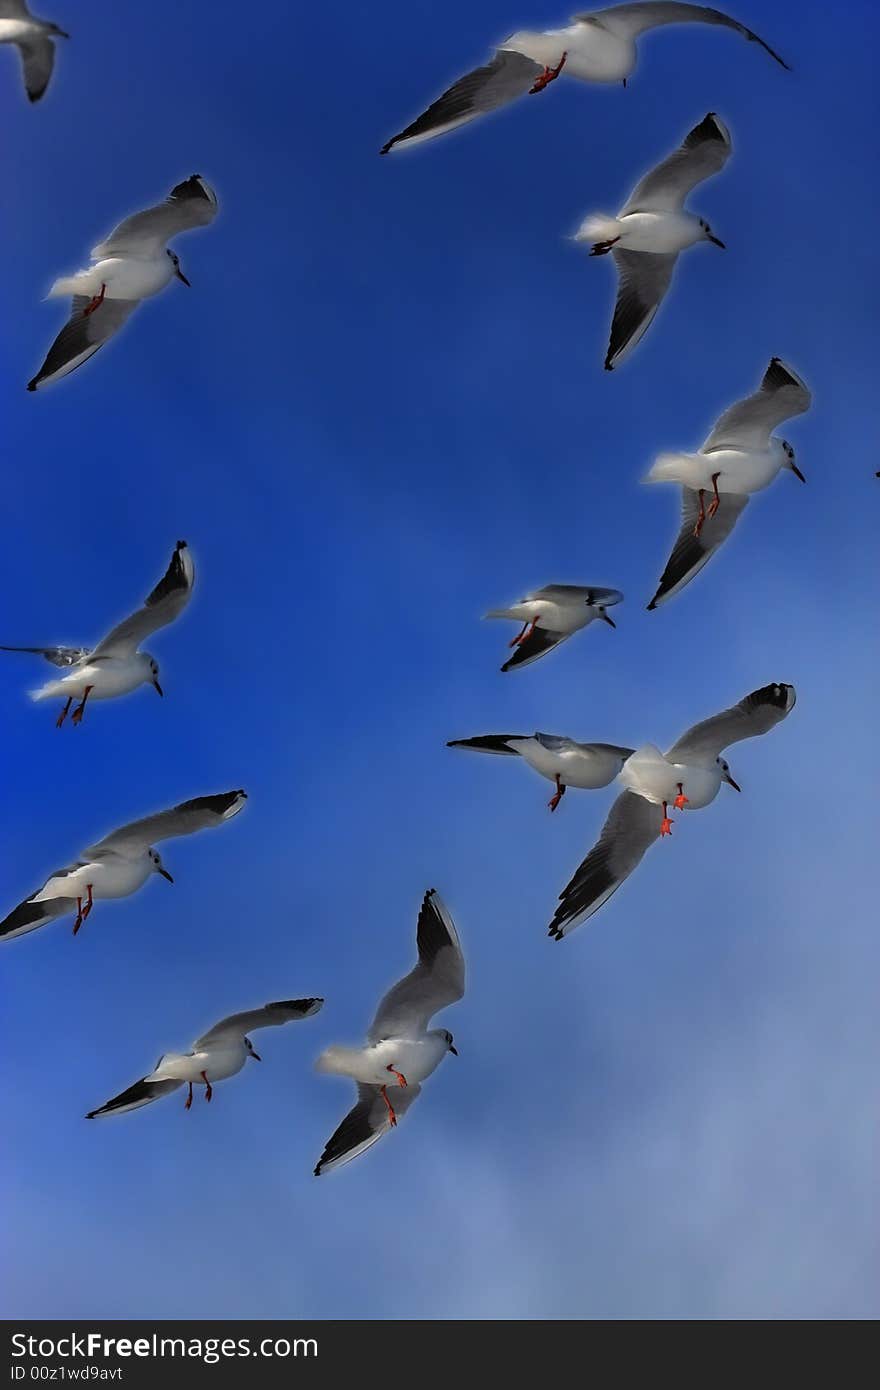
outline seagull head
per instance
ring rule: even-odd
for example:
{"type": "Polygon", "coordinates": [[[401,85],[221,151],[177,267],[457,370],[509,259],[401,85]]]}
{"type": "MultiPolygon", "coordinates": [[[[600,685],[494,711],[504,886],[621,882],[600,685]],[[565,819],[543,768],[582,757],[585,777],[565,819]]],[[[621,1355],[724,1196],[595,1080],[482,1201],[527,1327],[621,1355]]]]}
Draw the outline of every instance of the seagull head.
{"type": "Polygon", "coordinates": [[[719,756],[715,761],[720,771],[721,779],[738,792],[741,792],[741,788],[731,775],[729,764],[724,758],[719,756]]]}
{"type": "Polygon", "coordinates": [[[248,1037],[244,1037],[244,1042],[247,1054],[254,1060],[259,1061],[263,1060],[255,1050],[252,1043],[248,1037]]]}
{"type": "Polygon", "coordinates": [[[166,879],[169,883],[173,883],[174,881],[171,875],[164,867],[160,855],[154,849],[150,848],[148,852],[152,866],[153,872],[157,873],[166,879]]]}
{"type": "Polygon", "coordinates": [[[795,459],[795,451],[792,445],[786,440],[782,440],[783,460],[783,467],[787,468],[795,474],[801,482],[806,482],[805,477],[797,465],[795,459]]]}
{"type": "Polygon", "coordinates": [[[446,1040],[448,1051],[457,1056],[459,1055],[453,1043],[453,1035],[447,1030],[441,1030],[441,1034],[446,1040]]]}
{"type": "Polygon", "coordinates": [[[166,248],[167,253],[172,263],[174,275],[183,283],[188,287],[191,287],[191,283],[183,273],[180,268],[180,259],[176,253],[166,248]]]}
{"type": "Polygon", "coordinates": [[[726,249],[726,245],[720,239],[715,236],[707,222],[703,219],[699,219],[700,226],[703,232],[703,238],[722,249],[726,249]]]}

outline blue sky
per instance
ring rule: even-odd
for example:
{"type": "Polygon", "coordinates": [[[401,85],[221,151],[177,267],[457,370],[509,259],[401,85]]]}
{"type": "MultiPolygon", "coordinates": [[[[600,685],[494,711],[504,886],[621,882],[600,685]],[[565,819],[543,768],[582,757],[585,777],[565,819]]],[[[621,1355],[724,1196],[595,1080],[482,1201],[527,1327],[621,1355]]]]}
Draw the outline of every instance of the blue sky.
{"type": "Polygon", "coordinates": [[[75,732],[24,695],[46,672],[10,656],[0,671],[6,802],[2,884],[8,908],[106,829],[194,794],[246,786],[248,810],[224,831],[165,847],[175,881],[97,910],[75,941],[61,923],[9,944],[3,953],[7,1317],[857,1318],[871,1316],[871,1104],[877,1088],[876,933],[869,921],[876,786],[876,448],[875,138],[876,9],[865,1],[838,7],[731,0],[732,11],[787,56],[792,75],[731,34],[696,28],[649,34],[628,90],[565,83],[445,140],[381,161],[378,146],[516,26],[560,23],[567,10],[544,0],[443,0],[402,0],[354,13],[266,1],[259,35],[240,31],[240,7],[40,3],[71,34],[46,101],[28,109],[10,52],[0,54],[6,194],[0,230],[6,269],[0,367],[5,453],[2,641],[90,642],[146,595],[182,535],[197,561],[197,592],[184,620],[152,641],[166,691],[95,707],[75,732]],[[797,684],[797,710],[770,738],[736,748],[730,764],[745,789],[680,822],[603,912],[559,946],[544,936],[557,894],[601,827],[613,792],[571,793],[551,819],[546,786],[521,766],[448,752],[444,740],[494,730],[542,730],[619,743],[670,742],[687,726],[773,679],[797,684]],[[442,1018],[458,1044],[399,1130],[354,1164],[318,1182],[311,1168],[350,1100],[348,1083],[311,1072],[322,1045],[359,1038],[384,987],[412,964],[417,903],[433,884],[451,905],[468,955],[468,995],[442,1018]],[[813,412],[786,427],[808,486],[786,474],[752,505],[739,533],[690,588],[657,613],[645,613],[678,523],[675,489],[639,485],[657,450],[697,446],[722,407],[754,387],[772,354],[787,358],[814,388],[813,412]],[[613,272],[564,240],[587,210],[610,209],[710,109],[730,124],[734,158],[692,201],[730,248],[698,247],[684,258],[669,302],[638,352],[613,375],[603,374],[613,272]],[[175,284],[82,372],[34,397],[24,391],[62,317],[45,290],[121,218],[197,170],[218,189],[222,215],[177,245],[192,291],[175,284]],[[281,996],[325,995],[318,1019],[261,1036],[263,1061],[186,1115],[177,1098],[103,1125],[81,1117],[225,1013],[281,996]],[[550,580],[614,585],[626,593],[615,633],[600,624],[526,672],[499,676],[508,628],[478,621],[483,611],[550,580]]]}

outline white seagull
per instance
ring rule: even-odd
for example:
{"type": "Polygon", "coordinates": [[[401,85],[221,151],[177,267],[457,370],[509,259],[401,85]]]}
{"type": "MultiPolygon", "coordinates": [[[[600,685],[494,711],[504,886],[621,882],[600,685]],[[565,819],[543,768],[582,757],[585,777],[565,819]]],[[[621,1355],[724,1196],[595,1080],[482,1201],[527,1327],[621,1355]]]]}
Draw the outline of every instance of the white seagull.
{"type": "Polygon", "coordinates": [[[772,431],[785,420],[808,411],[812,394],[798,375],[777,356],[771,360],[757,392],[727,409],[697,454],[661,453],[647,475],[646,482],[677,482],[682,484],[682,526],[670,557],[648,610],[652,610],[681,590],[703,567],[735,527],[752,494],[768,486],[782,469],[788,469],[804,483],[805,478],[795,461],[795,450],[788,441],[773,436],[772,431]],[[711,489],[714,497],[706,510],[705,495],[711,489]]]}
{"type": "Polygon", "coordinates": [[[508,607],[491,611],[485,615],[487,619],[512,619],[523,624],[521,631],[509,644],[517,650],[501,667],[502,672],[524,666],[540,658],[573,634],[599,618],[612,627],[617,626],[607,612],[607,608],[622,601],[624,596],[619,590],[592,586],[561,585],[553,584],[534,591],[508,607]]]}
{"type": "Polygon", "coordinates": [[[642,179],[617,217],[601,214],[587,216],[575,235],[575,241],[592,243],[591,257],[612,253],[618,271],[619,285],[604,369],[611,370],[643,338],[667,292],[680,251],[705,240],[725,249],[706,221],[683,209],[685,198],[697,184],[723,169],[732,148],[727,128],[714,113],[709,113],[685,138],[683,145],[642,179]]]}
{"type": "Polygon", "coordinates": [[[175,276],[187,286],[191,283],[181,271],[179,257],[165,245],[169,239],[185,231],[207,225],[214,219],[218,208],[216,194],[199,175],[193,175],[174,187],[164,203],[128,217],[91,252],[92,265],[87,269],[55,281],[48,297],[73,295],[71,317],[55,339],[40,370],[26,387],[31,392],[70,373],[96,353],[122,326],[139,303],[163,290],[175,276]]]}
{"type": "Polygon", "coordinates": [[[68,34],[52,22],[38,19],[30,14],[25,0],[0,0],[0,43],[11,43],[18,47],[22,63],[25,89],[31,103],[38,101],[46,91],[53,71],[55,56],[54,38],[70,38],[68,34]]]}
{"type": "Polygon", "coordinates": [[[56,727],[61,727],[75,698],[79,702],[73,711],[70,722],[75,725],[81,723],[87,701],[109,699],[127,694],[143,684],[150,683],[161,697],[164,693],[159,681],[159,667],[154,657],[138,650],[142,641],[177,618],[189,602],[194,582],[193,560],[185,541],[178,541],[165,574],[138,610],[115,627],[93,648],[0,646],[0,650],[41,655],[54,666],[67,669],[67,674],[31,692],[34,702],[60,697],[65,703],[56,721],[56,727]]]}
{"type": "Polygon", "coordinates": [[[551,812],[556,810],[567,788],[594,789],[605,787],[619,775],[625,762],[634,753],[632,749],[604,743],[581,743],[568,737],[537,732],[533,735],[492,734],[451,741],[446,746],[499,755],[518,756],[537,772],[555,784],[556,791],[548,803],[551,812]]]}
{"type": "Polygon", "coordinates": [[[448,911],[434,889],[427,891],[419,914],[417,932],[418,962],[414,969],[390,989],[379,1005],[364,1048],[330,1047],[323,1052],[315,1065],[319,1071],[349,1076],[357,1082],[358,1101],[330,1138],[314,1171],[316,1176],[352,1160],[389,1131],[420,1094],[421,1082],[431,1075],[449,1051],[457,1056],[450,1031],[426,1027],[435,1013],[462,998],[465,986],[465,965],[457,932],[448,911]],[[395,1086],[393,1103],[388,1097],[387,1085],[395,1086]]]}
{"type": "Polygon", "coordinates": [[[462,77],[411,124],[384,145],[381,153],[429,140],[510,102],[522,95],[540,93],[561,74],[589,82],[625,84],[637,61],[636,39],[645,31],[670,24],[696,22],[726,27],[764,48],[784,69],[789,66],[756,34],[722,12],[709,7],[658,0],[654,3],[624,4],[575,16],[568,26],[548,31],[519,31],[508,37],[488,63],[462,77]]]}
{"type": "Polygon", "coordinates": [[[671,799],[679,808],[697,810],[711,803],[725,781],[740,791],[721,752],[731,744],[769,732],[792,711],[797,692],[791,684],[775,683],[754,691],[734,706],[690,728],[664,756],[648,744],[626,763],[619,779],[630,787],[615,800],[598,840],[563,891],[548,934],[559,941],[602,907],[637,866],[649,847],[671,828],[665,802],[671,799]]]}
{"type": "Polygon", "coordinates": [[[324,1002],[320,997],[271,1002],[260,1008],[235,1014],[223,1019],[195,1041],[189,1053],[167,1053],[160,1057],[155,1069],[99,1108],[88,1113],[85,1118],[91,1119],[108,1114],[118,1114],[140,1108],[188,1084],[188,1093],[184,1109],[190,1110],[193,1097],[193,1084],[204,1084],[205,1100],[211,1102],[214,1084],[237,1074],[244,1066],[248,1058],[261,1061],[248,1035],[252,1030],[280,1025],[310,1017],[320,1011],[324,1002]]]}
{"type": "Polygon", "coordinates": [[[198,797],[120,828],[86,849],[76,861],[51,875],[42,887],[15,908],[0,924],[0,939],[8,940],[31,931],[60,916],[75,912],[73,935],[77,933],[91,911],[95,900],[129,896],[142,887],[150,875],[159,874],[169,882],[174,882],[153,845],[159,841],[218,826],[238,814],[247,798],[241,789],[224,793],[198,797]]]}

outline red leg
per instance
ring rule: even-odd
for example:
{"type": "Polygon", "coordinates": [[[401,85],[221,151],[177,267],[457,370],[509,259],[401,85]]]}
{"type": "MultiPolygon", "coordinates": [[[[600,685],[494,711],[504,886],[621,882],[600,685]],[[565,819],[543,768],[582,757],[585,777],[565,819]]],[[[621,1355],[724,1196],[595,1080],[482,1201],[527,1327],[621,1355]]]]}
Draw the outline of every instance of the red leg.
{"type": "Polygon", "coordinates": [[[661,837],[671,835],[673,822],[668,816],[668,809],[666,801],[663,802],[663,819],[660,832],[661,837]]]}
{"type": "Polygon", "coordinates": [[[63,724],[71,706],[73,697],[71,695],[68,699],[63,709],[56,720],[56,728],[60,728],[63,724]]]}
{"type": "Polygon", "coordinates": [[[212,1100],[213,1090],[205,1072],[203,1069],[201,1076],[204,1082],[206,1088],[205,1097],[206,1102],[210,1102],[212,1100]]]}
{"type": "Polygon", "coordinates": [[[393,1066],[389,1065],[386,1069],[397,1077],[399,1086],[406,1087],[408,1083],[405,1076],[393,1066]]]}
{"type": "Polygon", "coordinates": [[[104,301],[106,289],[106,284],[102,283],[100,294],[92,298],[88,305],[84,308],[83,313],[84,317],[91,315],[104,301]]]}
{"type": "Polygon", "coordinates": [[[518,635],[510,641],[509,646],[514,647],[520,645],[530,637],[536,628],[539,619],[536,617],[530,623],[526,623],[518,635]]]}
{"type": "Polygon", "coordinates": [[[93,884],[87,884],[87,901],[85,905],[81,910],[81,919],[83,923],[89,915],[93,907],[93,884]]]}
{"type": "Polygon", "coordinates": [[[720,473],[716,473],[712,475],[712,480],[714,493],[714,497],[709,507],[707,515],[711,519],[716,513],[720,505],[720,497],[718,491],[717,483],[720,473]]]}
{"type": "Polygon", "coordinates": [[[599,256],[609,253],[615,244],[621,239],[619,235],[611,239],[594,244],[590,253],[591,256],[599,256]]]}
{"type": "Polygon", "coordinates": [[[542,91],[547,85],[558,77],[567,59],[567,51],[564,51],[558,64],[552,68],[545,66],[542,72],[536,80],[533,86],[529,89],[531,94],[535,94],[542,91]]]}
{"type": "Polygon", "coordinates": [[[73,935],[77,934],[83,922],[84,918],[82,907],[82,901],[81,897],[77,897],[77,916],[73,928],[73,935]]]}
{"type": "Polygon", "coordinates": [[[187,1099],[184,1107],[187,1111],[192,1107],[193,1096],[192,1081],[187,1084],[189,1086],[187,1099]]]}
{"type": "Polygon", "coordinates": [[[397,1119],[393,1107],[387,1095],[386,1087],[384,1085],[380,1088],[380,1092],[387,1108],[389,1121],[392,1127],[396,1127],[397,1119]]]}
{"type": "Polygon", "coordinates": [[[683,792],[683,784],[678,782],[678,794],[673,803],[676,809],[681,809],[688,804],[689,800],[683,792]]]}
{"type": "Polygon", "coordinates": [[[548,806],[551,812],[555,811],[559,804],[565,792],[566,788],[560,779],[560,775],[557,773],[555,778],[557,790],[553,797],[548,801],[548,806]]]}
{"type": "Polygon", "coordinates": [[[700,488],[698,493],[699,499],[699,512],[693,534],[696,539],[700,536],[706,517],[704,501],[704,489],[700,488]]]}
{"type": "Polygon", "coordinates": [[[94,687],[91,685],[87,685],[84,690],[83,698],[80,703],[74,710],[71,717],[72,724],[77,725],[81,723],[88,697],[94,687]]]}

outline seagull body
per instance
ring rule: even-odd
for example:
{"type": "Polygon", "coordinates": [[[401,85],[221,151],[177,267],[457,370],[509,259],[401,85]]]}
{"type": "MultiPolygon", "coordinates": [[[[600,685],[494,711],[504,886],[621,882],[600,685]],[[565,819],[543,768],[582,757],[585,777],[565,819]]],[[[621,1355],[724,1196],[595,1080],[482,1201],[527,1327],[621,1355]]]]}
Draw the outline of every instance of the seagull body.
{"type": "Polygon", "coordinates": [[[75,912],[74,935],[90,913],[95,899],[127,897],[140,889],[152,873],[157,873],[170,882],[174,881],[153,846],[156,842],[220,825],[239,813],[247,797],[241,789],[231,792],[195,798],[166,811],[149,816],[120,828],[85,850],[76,861],[51,875],[42,887],[16,907],[0,924],[0,939],[9,939],[29,932],[60,916],[75,912]]]}
{"type": "Polygon", "coordinates": [[[623,767],[620,778],[626,787],[612,807],[596,845],[591,849],[562,893],[548,934],[559,941],[604,905],[641,861],[648,848],[671,829],[666,804],[670,801],[684,809],[698,809],[713,802],[723,780],[740,791],[721,752],[732,743],[767,733],[788,716],[796,703],[796,691],[790,684],[776,683],[754,691],[734,706],[690,728],[664,756],[654,745],[644,745],[623,767]]]}
{"type": "Polygon", "coordinates": [[[364,1048],[333,1046],[323,1052],[315,1065],[319,1071],[351,1077],[358,1085],[358,1101],[331,1137],[315,1169],[316,1176],[352,1160],[388,1132],[419,1095],[422,1082],[433,1073],[448,1052],[457,1055],[451,1032],[426,1027],[436,1012],[463,997],[465,981],[464,961],[458,936],[450,915],[435,891],[430,889],[423,900],[417,926],[418,962],[412,971],[389,990],[379,1005],[364,1048]],[[388,1096],[388,1086],[394,1087],[394,1102],[388,1096]]]}
{"type": "Polygon", "coordinates": [[[779,358],[772,358],[757,392],[728,408],[698,453],[663,453],[656,459],[645,480],[649,482],[675,482],[682,485],[682,528],[649,609],[653,609],[684,587],[703,567],[734,528],[752,493],[765,489],[784,468],[806,481],[796,463],[793,445],[771,433],[783,421],[809,410],[812,397],[803,380],[779,358]],[[707,511],[704,499],[710,490],[714,495],[707,511]]]}
{"type": "Polygon", "coordinates": [[[241,1071],[249,1057],[257,1061],[263,1060],[253,1047],[248,1034],[255,1029],[283,1024],[312,1016],[324,1006],[322,998],[270,1002],[262,1008],[232,1015],[222,1020],[196,1041],[189,1053],[166,1053],[159,1060],[153,1071],[98,1109],[87,1114],[89,1119],[112,1113],[118,1114],[140,1108],[187,1084],[189,1089],[185,1109],[191,1109],[193,1084],[204,1084],[206,1101],[212,1100],[212,1083],[227,1079],[241,1071]]]}
{"type": "Polygon", "coordinates": [[[459,79],[416,120],[386,143],[381,153],[429,140],[502,106],[522,95],[539,93],[560,75],[595,83],[625,83],[637,64],[637,39],[646,30],[670,24],[696,22],[728,28],[763,47],[783,68],[788,66],[759,36],[722,12],[709,7],[658,0],[646,3],[624,4],[576,16],[569,25],[544,31],[518,31],[505,40],[488,63],[459,79]]]}
{"type": "Polygon", "coordinates": [[[633,753],[632,749],[601,743],[580,743],[567,737],[537,732],[533,736],[517,735],[482,735],[474,738],[450,741],[447,746],[491,754],[518,756],[539,774],[555,784],[556,792],[548,804],[551,810],[556,809],[567,787],[582,789],[596,789],[606,786],[619,775],[626,760],[633,753]]]}
{"type": "Polygon", "coordinates": [[[189,602],[194,582],[194,569],[191,554],[185,541],[178,541],[166,571],[141,608],[120,623],[92,649],[59,647],[19,647],[1,646],[1,650],[41,655],[53,665],[67,669],[67,674],[44,684],[30,694],[35,702],[57,697],[67,701],[55,725],[61,727],[74,700],[80,701],[72,716],[72,723],[80,724],[88,701],[108,699],[128,694],[143,684],[151,683],[161,697],[163,691],[158,679],[159,667],[153,655],[137,650],[141,641],[179,616],[189,602]]]}
{"type": "Polygon", "coordinates": [[[575,234],[575,241],[592,243],[591,257],[612,253],[618,273],[619,285],[605,367],[609,371],[641,340],[654,318],[670,284],[679,253],[698,242],[707,241],[725,249],[706,221],[684,210],[684,200],[697,184],[721,170],[729,157],[731,145],[728,129],[714,113],[710,113],[687,135],[681,147],[644,176],[617,217],[589,214],[575,234]]]}
{"type": "Polygon", "coordinates": [[[614,589],[569,585],[548,585],[527,595],[522,599],[506,608],[493,610],[486,614],[486,619],[511,619],[523,624],[522,630],[510,643],[517,651],[500,669],[505,672],[531,663],[598,618],[615,627],[615,623],[607,613],[606,608],[622,601],[624,594],[614,589]]]}
{"type": "Polygon", "coordinates": [[[175,276],[187,286],[191,284],[181,270],[178,255],[165,244],[180,233],[209,224],[217,214],[217,195],[199,175],[193,175],[173,188],[165,202],[125,219],[91,254],[92,264],[86,269],[56,280],[49,292],[50,297],[72,295],[72,315],[53,343],[39,372],[27,386],[31,392],[74,371],[116,333],[140,302],[162,291],[175,276]]]}
{"type": "Polygon", "coordinates": [[[41,98],[47,87],[53,70],[55,54],[54,37],[69,38],[68,34],[52,22],[39,19],[30,14],[25,0],[0,0],[0,43],[12,43],[18,47],[22,62],[25,88],[30,101],[35,102],[41,98]]]}

